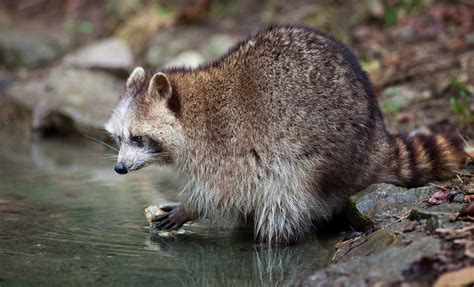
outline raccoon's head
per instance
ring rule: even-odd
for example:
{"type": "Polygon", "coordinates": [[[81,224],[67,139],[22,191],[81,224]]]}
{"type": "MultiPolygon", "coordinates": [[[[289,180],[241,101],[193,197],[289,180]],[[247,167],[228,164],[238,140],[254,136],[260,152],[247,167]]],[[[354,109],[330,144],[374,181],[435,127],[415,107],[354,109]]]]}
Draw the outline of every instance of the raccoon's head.
{"type": "Polygon", "coordinates": [[[176,112],[170,108],[170,102],[176,101],[169,79],[164,73],[155,73],[152,77],[147,76],[143,68],[139,67],[133,71],[126,84],[125,94],[121,98],[105,128],[116,140],[119,147],[119,151],[115,171],[120,174],[124,174],[130,171],[134,171],[153,163],[164,164],[172,164],[176,159],[184,146],[184,139],[181,126],[176,116],[176,112]]]}

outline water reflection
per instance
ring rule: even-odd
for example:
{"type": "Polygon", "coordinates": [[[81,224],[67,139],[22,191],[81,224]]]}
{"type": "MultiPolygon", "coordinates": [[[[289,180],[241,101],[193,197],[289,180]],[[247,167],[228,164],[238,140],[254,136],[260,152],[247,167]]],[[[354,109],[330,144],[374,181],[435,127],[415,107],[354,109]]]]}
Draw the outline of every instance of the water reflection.
{"type": "Polygon", "coordinates": [[[241,247],[249,247],[252,243],[252,231],[245,228],[234,230],[213,227],[204,222],[186,227],[186,233],[175,238],[161,238],[147,229],[143,211],[146,206],[177,200],[173,184],[168,181],[170,171],[150,168],[128,176],[115,175],[109,163],[96,156],[104,151],[85,149],[55,142],[29,143],[3,136],[0,145],[0,227],[0,285],[39,285],[85,285],[89,284],[114,285],[205,286],[286,286],[324,265],[329,252],[337,238],[318,238],[311,236],[303,245],[255,252],[241,251],[241,247]]]}

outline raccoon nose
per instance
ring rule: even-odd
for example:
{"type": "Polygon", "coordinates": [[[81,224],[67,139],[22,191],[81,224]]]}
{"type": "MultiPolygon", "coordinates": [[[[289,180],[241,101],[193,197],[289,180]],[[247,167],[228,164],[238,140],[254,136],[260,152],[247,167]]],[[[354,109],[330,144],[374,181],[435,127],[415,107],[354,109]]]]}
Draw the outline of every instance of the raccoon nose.
{"type": "Polygon", "coordinates": [[[118,174],[126,174],[128,171],[126,166],[123,162],[119,162],[115,164],[114,169],[118,174]]]}

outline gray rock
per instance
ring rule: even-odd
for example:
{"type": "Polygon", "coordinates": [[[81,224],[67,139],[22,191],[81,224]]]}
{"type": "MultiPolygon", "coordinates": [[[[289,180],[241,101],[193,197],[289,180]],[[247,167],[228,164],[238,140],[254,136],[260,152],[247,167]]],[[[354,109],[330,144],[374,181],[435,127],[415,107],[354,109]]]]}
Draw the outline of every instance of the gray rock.
{"type": "Polygon", "coordinates": [[[336,246],[336,250],[332,257],[332,262],[335,263],[345,262],[370,255],[377,254],[383,251],[392,246],[396,245],[400,245],[402,242],[401,238],[393,232],[384,229],[380,229],[366,236],[356,237],[358,238],[347,240],[342,242],[336,246]]]}
{"type": "Polygon", "coordinates": [[[63,61],[64,65],[66,66],[82,68],[95,68],[107,70],[114,70],[129,71],[133,66],[134,62],[131,50],[125,42],[117,38],[109,38],[91,44],[76,51],[66,56],[63,61]]]}
{"type": "Polygon", "coordinates": [[[191,51],[185,51],[176,56],[172,61],[168,62],[165,66],[168,67],[179,67],[181,66],[190,68],[194,68],[200,65],[200,64],[204,62],[204,60],[203,56],[199,53],[195,51],[189,50],[191,51]]]}
{"type": "MultiPolygon", "coordinates": [[[[146,65],[159,68],[182,60],[183,54],[186,53],[188,58],[190,52],[196,53],[203,57],[206,61],[212,60],[220,56],[228,50],[238,39],[238,38],[227,35],[223,35],[219,34],[210,36],[208,30],[196,27],[191,29],[181,30],[176,28],[164,29],[160,30],[153,36],[148,49],[145,54],[145,61],[146,65]],[[179,37],[175,36],[179,33],[179,37]]],[[[196,55],[192,56],[197,59],[196,55]]]]}
{"type": "Polygon", "coordinates": [[[223,54],[231,47],[236,43],[238,39],[234,37],[227,35],[222,34],[218,34],[211,37],[208,42],[208,45],[204,46],[202,51],[208,60],[221,56],[223,54]]]}
{"type": "Polygon", "coordinates": [[[349,198],[347,212],[350,223],[356,228],[360,230],[366,230],[371,227],[378,226],[382,226],[387,223],[393,221],[395,217],[407,212],[415,208],[423,208],[426,204],[425,202],[427,197],[437,189],[434,187],[423,187],[408,189],[389,184],[373,184],[363,191],[349,198]]]}
{"type": "Polygon", "coordinates": [[[314,273],[296,285],[298,286],[390,286],[402,280],[404,271],[408,268],[410,264],[424,257],[434,256],[440,249],[441,244],[439,240],[431,237],[425,237],[405,247],[401,246],[390,247],[380,254],[361,258],[349,262],[331,265],[332,266],[314,273]]]}
{"type": "Polygon", "coordinates": [[[191,48],[195,50],[195,45],[192,43],[199,43],[199,41],[193,32],[191,31],[182,32],[180,37],[176,37],[171,30],[167,29],[162,29],[155,34],[152,39],[149,47],[145,54],[145,61],[147,65],[154,67],[163,67],[167,63],[171,61],[178,55],[182,52],[191,48]]]}
{"type": "Polygon", "coordinates": [[[103,131],[103,125],[107,120],[111,111],[116,103],[120,92],[121,81],[104,72],[57,67],[51,70],[47,75],[40,79],[17,82],[5,91],[5,96],[16,105],[31,113],[31,119],[30,128],[43,134],[51,132],[63,134],[75,133],[80,134],[96,135],[98,131],[103,131]]]}
{"type": "Polygon", "coordinates": [[[72,46],[72,41],[64,35],[60,34],[53,34],[48,32],[35,30],[31,28],[15,27],[0,27],[0,63],[9,68],[35,68],[43,65],[61,56],[72,46]]]}

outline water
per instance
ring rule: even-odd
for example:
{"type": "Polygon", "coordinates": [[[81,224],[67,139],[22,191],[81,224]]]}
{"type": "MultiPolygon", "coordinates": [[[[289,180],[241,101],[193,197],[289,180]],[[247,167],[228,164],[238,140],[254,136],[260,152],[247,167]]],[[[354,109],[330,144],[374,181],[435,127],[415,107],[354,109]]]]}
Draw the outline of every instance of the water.
{"type": "Polygon", "coordinates": [[[148,230],[143,210],[149,205],[177,201],[176,192],[166,180],[166,171],[150,168],[125,176],[116,175],[112,169],[112,162],[103,158],[101,150],[87,149],[56,142],[40,142],[30,143],[3,136],[0,145],[0,286],[65,286],[111,285],[116,286],[287,286],[325,265],[338,236],[317,237],[312,235],[302,245],[255,252],[240,250],[252,246],[252,231],[247,229],[233,230],[213,227],[204,222],[185,227],[186,233],[175,238],[161,238],[148,230]]]}

